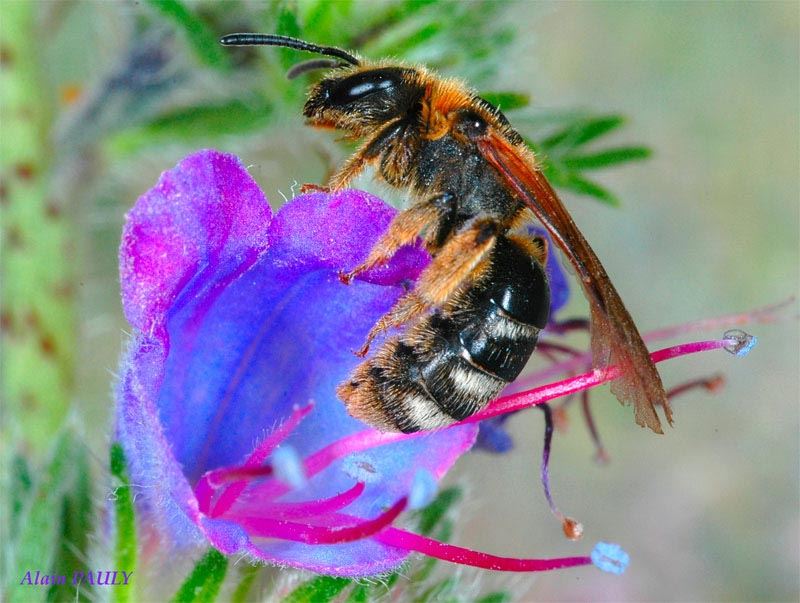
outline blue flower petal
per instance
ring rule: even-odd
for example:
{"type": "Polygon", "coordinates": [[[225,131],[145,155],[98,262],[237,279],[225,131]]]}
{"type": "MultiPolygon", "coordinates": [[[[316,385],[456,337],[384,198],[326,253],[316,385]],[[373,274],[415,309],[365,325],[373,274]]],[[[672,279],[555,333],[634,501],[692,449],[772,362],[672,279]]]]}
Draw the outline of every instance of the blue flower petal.
{"type": "MultiPolygon", "coordinates": [[[[265,200],[237,159],[207,150],[187,158],[142,197],[128,217],[120,254],[123,301],[128,318],[139,330],[123,363],[118,398],[118,431],[146,507],[179,545],[196,545],[203,534],[228,554],[238,547],[263,559],[341,575],[367,575],[395,567],[407,553],[369,540],[327,546],[259,539],[245,543],[238,527],[201,517],[191,488],[205,471],[240,463],[264,435],[288,417],[294,406],[314,400],[315,408],[286,441],[303,457],[366,427],[348,415],[334,390],[359,361],[351,352],[360,346],[372,323],[394,304],[408,279],[413,279],[427,262],[427,255],[413,247],[402,251],[387,267],[365,275],[349,286],[341,285],[336,273],[361,261],[395,212],[376,198],[356,191],[299,197],[288,204],[271,220],[265,200]]],[[[377,477],[345,512],[353,517],[369,520],[409,493],[415,472],[422,468],[438,478],[473,444],[477,427],[469,425],[365,451],[377,477]]],[[[353,479],[344,468],[348,459],[340,459],[284,500],[310,501],[332,496],[353,486],[353,479]]],[[[258,485],[243,499],[250,512],[259,510],[258,485]]]]}

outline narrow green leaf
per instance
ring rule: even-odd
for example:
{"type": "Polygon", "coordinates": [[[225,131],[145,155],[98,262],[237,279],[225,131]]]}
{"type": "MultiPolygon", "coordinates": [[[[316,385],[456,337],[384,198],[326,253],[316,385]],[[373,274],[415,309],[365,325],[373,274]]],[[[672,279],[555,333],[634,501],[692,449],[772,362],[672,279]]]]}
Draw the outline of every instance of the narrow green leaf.
{"type": "Polygon", "coordinates": [[[10,514],[8,526],[8,533],[11,539],[14,540],[21,526],[20,517],[26,505],[32,490],[33,480],[27,459],[23,456],[17,453],[12,461],[11,476],[8,488],[8,493],[10,497],[10,514]]]}
{"type": "Polygon", "coordinates": [[[530,104],[530,96],[527,94],[514,92],[500,91],[483,92],[480,96],[504,112],[525,107],[530,104]]]}
{"type": "MultiPolygon", "coordinates": [[[[297,4],[293,1],[289,0],[283,2],[278,14],[276,22],[276,34],[293,37],[298,38],[302,36],[302,32],[297,15],[297,4]]],[[[299,58],[303,59],[308,58],[295,50],[286,48],[280,48],[279,51],[280,62],[283,69],[288,69],[297,62],[299,58]]]]}
{"type": "Polygon", "coordinates": [[[431,503],[419,512],[419,517],[418,530],[424,535],[429,535],[444,517],[448,510],[461,498],[462,494],[460,489],[456,487],[452,487],[441,491],[431,503]]]}
{"type": "Polygon", "coordinates": [[[651,152],[648,148],[640,146],[628,146],[608,149],[593,154],[577,155],[565,155],[562,159],[565,166],[570,169],[576,171],[602,168],[626,162],[643,160],[651,156],[651,152]]]}
{"type": "Polygon", "coordinates": [[[215,600],[226,574],[228,561],[224,555],[211,547],[198,562],[172,599],[173,603],[211,603],[215,600]]]}
{"type": "Polygon", "coordinates": [[[619,200],[610,191],[595,183],[575,174],[571,174],[569,178],[559,184],[558,186],[565,189],[594,198],[610,206],[619,206],[619,200]]]}
{"type": "Polygon", "coordinates": [[[430,557],[422,557],[414,563],[414,571],[412,577],[412,582],[415,584],[421,584],[431,576],[437,564],[437,559],[430,557]]]}
{"type": "Polygon", "coordinates": [[[486,595],[477,600],[476,603],[510,603],[512,599],[510,594],[502,591],[498,591],[486,595]]]}
{"type": "Polygon", "coordinates": [[[73,448],[71,475],[71,484],[62,501],[61,510],[61,532],[57,555],[51,570],[52,575],[67,575],[67,583],[52,585],[47,594],[48,601],[90,601],[92,586],[84,583],[78,590],[71,582],[70,570],[85,567],[88,559],[89,535],[92,531],[93,517],[91,480],[88,451],[82,443],[76,442],[73,448]]]}
{"type": "Polygon", "coordinates": [[[624,122],[624,118],[618,114],[608,116],[583,119],[576,121],[563,129],[541,141],[541,146],[547,150],[557,146],[564,146],[570,148],[581,146],[621,126],[624,122]]]}
{"type": "Polygon", "coordinates": [[[261,568],[261,566],[250,565],[241,571],[242,577],[239,583],[232,594],[231,599],[231,603],[247,603],[250,599],[249,595],[254,582],[261,568]]]}
{"type": "Polygon", "coordinates": [[[149,4],[185,32],[188,41],[194,53],[205,65],[223,70],[231,68],[229,57],[218,43],[218,36],[198,17],[189,10],[184,3],[178,0],[147,0],[149,4]]]}
{"type": "MultiPolygon", "coordinates": [[[[345,25],[353,25],[352,13],[353,7],[353,0],[342,0],[335,2],[328,0],[307,0],[298,6],[298,20],[303,23],[304,34],[312,41],[319,43],[332,44],[343,39],[343,35],[352,30],[345,25]]],[[[358,9],[362,13],[365,7],[363,3],[358,9]]]]}
{"type": "Polygon", "coordinates": [[[444,26],[438,22],[424,22],[412,30],[403,32],[401,37],[392,39],[388,44],[389,36],[385,37],[379,48],[374,50],[382,55],[393,56],[402,56],[411,52],[413,49],[423,45],[444,30],[444,26]]]}
{"type": "Polygon", "coordinates": [[[283,603],[325,603],[332,600],[348,586],[353,581],[349,579],[329,576],[319,576],[302,584],[283,599],[283,603]]]}
{"type": "Polygon", "coordinates": [[[453,600],[452,595],[457,585],[457,579],[454,577],[450,577],[435,584],[429,588],[417,599],[420,603],[437,602],[444,602],[453,600]]]}
{"type": "MultiPolygon", "coordinates": [[[[110,450],[110,469],[112,475],[117,481],[114,493],[115,528],[114,567],[117,571],[124,571],[130,575],[135,573],[136,567],[136,555],[137,539],[135,521],[135,512],[125,456],[122,446],[118,443],[113,443],[110,450]]],[[[126,587],[112,589],[112,600],[118,603],[126,603],[133,598],[133,588],[130,584],[126,587]]]]}
{"type": "Polygon", "coordinates": [[[349,593],[345,603],[367,603],[368,599],[368,589],[366,585],[362,584],[355,584],[353,589],[349,593]]]}
{"type": "Polygon", "coordinates": [[[238,100],[222,105],[203,106],[177,111],[153,121],[144,126],[121,132],[110,139],[108,143],[110,152],[120,155],[132,154],[148,147],[174,143],[201,144],[204,140],[232,134],[242,134],[257,130],[269,123],[271,116],[271,106],[262,99],[255,103],[248,104],[238,100]]]}
{"type": "Polygon", "coordinates": [[[14,577],[13,586],[7,594],[8,602],[21,601],[28,602],[44,600],[48,590],[20,582],[26,579],[26,572],[32,572],[34,580],[37,569],[41,569],[43,573],[53,566],[58,547],[61,524],[60,504],[72,475],[72,466],[74,439],[70,432],[62,432],[56,441],[51,460],[35,481],[34,494],[21,515],[19,533],[19,537],[14,547],[13,569],[10,575],[14,577]]]}

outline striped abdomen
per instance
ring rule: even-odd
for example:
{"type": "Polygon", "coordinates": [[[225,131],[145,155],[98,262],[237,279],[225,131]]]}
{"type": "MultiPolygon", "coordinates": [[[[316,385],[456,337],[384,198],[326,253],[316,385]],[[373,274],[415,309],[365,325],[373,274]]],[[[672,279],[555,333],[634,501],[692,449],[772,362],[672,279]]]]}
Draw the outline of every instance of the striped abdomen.
{"type": "Polygon", "coordinates": [[[549,289],[543,268],[525,247],[506,237],[499,237],[491,254],[489,268],[480,280],[400,335],[387,340],[373,357],[358,366],[349,380],[339,386],[337,392],[353,416],[384,430],[411,432],[445,426],[478,412],[521,372],[536,345],[539,331],[546,325],[550,304],[549,289]]]}

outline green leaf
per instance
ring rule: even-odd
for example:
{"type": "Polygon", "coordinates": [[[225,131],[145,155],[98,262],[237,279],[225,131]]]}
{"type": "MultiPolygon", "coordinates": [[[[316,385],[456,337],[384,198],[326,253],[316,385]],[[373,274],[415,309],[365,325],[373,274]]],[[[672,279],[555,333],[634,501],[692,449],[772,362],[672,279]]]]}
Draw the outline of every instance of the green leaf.
{"type": "Polygon", "coordinates": [[[425,536],[430,535],[453,505],[460,500],[462,494],[460,489],[456,487],[452,487],[441,491],[431,503],[419,512],[418,531],[425,536]]]}
{"type": "Polygon", "coordinates": [[[541,146],[545,149],[550,149],[557,146],[563,146],[574,148],[585,144],[621,126],[624,122],[624,118],[620,114],[601,117],[581,119],[572,123],[567,127],[541,141],[541,146]]]}
{"type": "Polygon", "coordinates": [[[356,584],[349,594],[347,599],[346,599],[345,603],[367,603],[368,599],[368,589],[367,585],[363,584],[356,584]]]}
{"type": "Polygon", "coordinates": [[[218,43],[218,36],[198,17],[187,8],[184,3],[177,0],[147,0],[149,4],[185,32],[188,41],[195,55],[206,65],[222,70],[228,70],[231,66],[229,56],[218,43]]]}
{"type": "Polygon", "coordinates": [[[215,600],[226,574],[228,561],[224,555],[211,547],[198,562],[172,599],[173,603],[211,603],[215,600]]]}
{"type": "Polygon", "coordinates": [[[626,162],[643,160],[651,156],[651,152],[648,148],[640,146],[627,146],[608,149],[593,154],[577,155],[567,155],[562,158],[564,165],[568,168],[576,171],[602,168],[626,162]]]}
{"type": "MultiPolygon", "coordinates": [[[[116,485],[114,493],[115,534],[114,557],[114,568],[118,571],[124,571],[131,575],[136,571],[136,558],[137,538],[135,522],[135,511],[124,451],[119,443],[113,443],[110,450],[110,468],[112,476],[116,479],[116,485]]],[[[125,603],[132,599],[132,586],[112,589],[112,600],[118,603],[125,603]]]]}
{"type": "MultiPolygon", "coordinates": [[[[73,466],[75,440],[71,433],[63,432],[57,438],[50,462],[39,475],[35,483],[33,493],[20,517],[19,539],[14,543],[13,569],[10,575],[15,577],[12,588],[7,592],[8,602],[21,601],[27,602],[44,600],[48,590],[33,586],[19,583],[30,570],[34,575],[36,570],[41,568],[43,572],[52,567],[58,553],[62,519],[60,511],[62,498],[68,489],[73,476],[73,466]]],[[[54,573],[64,574],[66,570],[54,573]]]]}
{"type": "Polygon", "coordinates": [[[204,140],[232,134],[241,134],[259,130],[270,121],[271,107],[265,100],[259,98],[257,102],[250,104],[237,100],[223,105],[203,106],[177,111],[153,121],[145,126],[120,132],[109,140],[109,147],[112,152],[122,155],[132,154],[143,148],[166,144],[183,143],[190,145],[201,144],[204,140]]]}
{"type": "Polygon", "coordinates": [[[430,22],[424,21],[412,29],[404,28],[402,31],[398,30],[393,34],[384,35],[382,43],[373,51],[383,56],[390,56],[397,57],[409,54],[412,50],[427,43],[446,28],[439,22],[430,22]]]}
{"type": "Polygon", "coordinates": [[[452,601],[457,600],[452,595],[457,585],[457,581],[455,577],[449,577],[435,584],[426,590],[417,600],[422,603],[433,602],[439,602],[452,601]]]}
{"type": "Polygon", "coordinates": [[[250,599],[249,595],[253,584],[262,566],[248,565],[241,571],[242,577],[239,583],[232,594],[231,599],[231,603],[247,603],[250,599]]]}
{"type": "Polygon", "coordinates": [[[510,111],[528,106],[530,102],[530,97],[528,94],[513,92],[496,91],[492,92],[483,92],[480,96],[504,112],[510,111]]]}
{"type": "Polygon", "coordinates": [[[477,600],[476,603],[510,603],[512,599],[510,594],[502,591],[498,591],[486,595],[477,600]]]}
{"type": "Polygon", "coordinates": [[[283,603],[324,603],[332,600],[348,586],[353,581],[349,579],[329,576],[319,576],[302,584],[283,599],[283,603]]]}
{"type": "Polygon", "coordinates": [[[437,564],[437,559],[430,557],[421,557],[415,564],[414,571],[412,577],[413,583],[417,584],[421,584],[431,576],[437,564]]]}
{"type": "Polygon", "coordinates": [[[305,34],[314,38],[309,41],[320,43],[331,44],[342,39],[342,34],[352,30],[341,26],[351,20],[351,13],[353,6],[352,0],[342,0],[335,2],[328,0],[308,0],[300,5],[301,14],[297,17],[303,21],[305,34]],[[333,36],[338,30],[339,36],[333,36]]]}
{"type": "Polygon", "coordinates": [[[7,532],[12,540],[15,538],[21,525],[20,517],[28,500],[32,490],[33,480],[28,462],[24,455],[16,454],[12,462],[11,473],[11,477],[7,492],[10,496],[10,514],[7,532]]]}
{"type": "Polygon", "coordinates": [[[576,174],[572,174],[565,181],[561,182],[559,187],[584,195],[594,198],[610,206],[619,206],[619,199],[609,191],[601,186],[576,174]]]}
{"type": "MultiPolygon", "coordinates": [[[[302,36],[302,32],[297,15],[297,3],[289,0],[282,3],[276,21],[276,34],[287,36],[298,38],[302,36]]],[[[278,48],[281,66],[285,70],[289,68],[298,61],[298,57],[303,58],[307,58],[295,50],[287,48],[278,48]]]]}
{"type": "MultiPolygon", "coordinates": [[[[61,502],[61,526],[60,543],[51,573],[55,575],[69,575],[69,570],[84,567],[88,558],[89,536],[92,530],[93,516],[91,478],[88,452],[84,444],[76,442],[73,447],[72,468],[72,483],[61,502]]],[[[68,576],[66,584],[52,585],[47,594],[48,601],[90,601],[91,597],[91,585],[83,584],[78,592],[68,576]]]]}

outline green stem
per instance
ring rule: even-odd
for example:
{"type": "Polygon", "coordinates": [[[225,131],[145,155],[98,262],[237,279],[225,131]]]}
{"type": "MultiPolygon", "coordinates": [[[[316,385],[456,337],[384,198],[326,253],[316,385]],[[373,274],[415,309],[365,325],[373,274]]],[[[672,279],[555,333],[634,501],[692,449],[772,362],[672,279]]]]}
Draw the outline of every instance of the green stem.
{"type": "Polygon", "coordinates": [[[0,395],[7,405],[6,416],[14,416],[14,421],[3,421],[2,438],[4,442],[20,443],[26,450],[41,457],[62,424],[71,399],[76,329],[75,324],[73,267],[75,262],[70,222],[63,209],[67,202],[49,189],[50,162],[48,153],[51,143],[48,139],[52,114],[47,87],[39,71],[41,40],[36,34],[37,3],[12,1],[3,3],[3,17],[0,21],[0,113],[3,123],[0,138],[0,206],[2,210],[2,270],[4,277],[1,320],[3,341],[0,363],[4,368],[0,395]]]}

